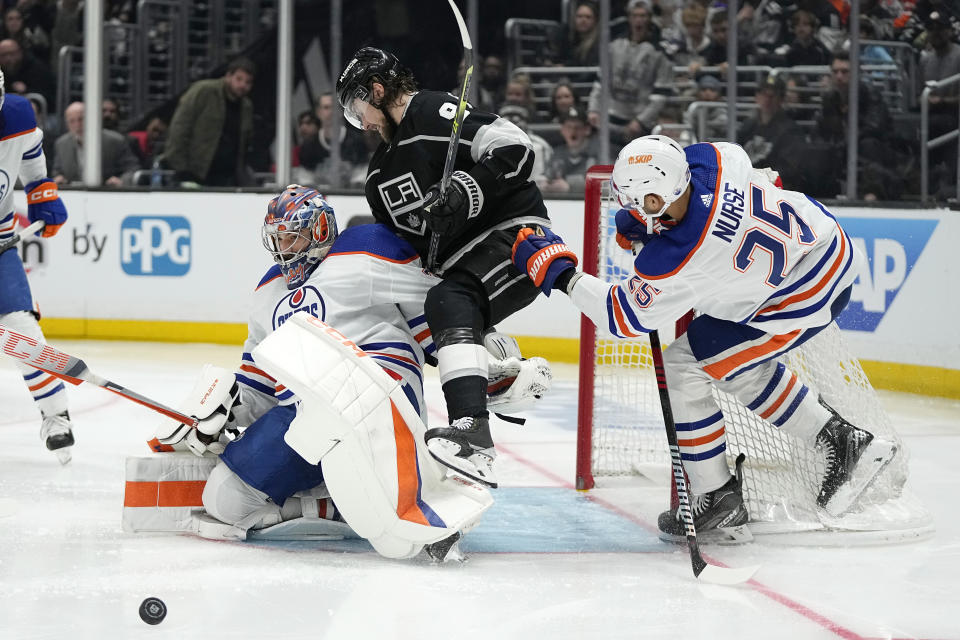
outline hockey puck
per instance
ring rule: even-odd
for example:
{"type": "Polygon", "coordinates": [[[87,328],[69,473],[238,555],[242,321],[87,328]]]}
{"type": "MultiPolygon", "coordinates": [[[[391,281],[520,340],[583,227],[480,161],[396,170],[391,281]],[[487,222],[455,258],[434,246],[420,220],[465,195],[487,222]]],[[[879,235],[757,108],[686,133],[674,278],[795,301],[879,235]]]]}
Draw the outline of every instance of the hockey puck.
{"type": "Polygon", "coordinates": [[[139,608],[139,615],[144,622],[151,625],[156,625],[162,622],[167,614],[167,608],[164,602],[158,598],[154,597],[147,597],[141,604],[139,608]]]}

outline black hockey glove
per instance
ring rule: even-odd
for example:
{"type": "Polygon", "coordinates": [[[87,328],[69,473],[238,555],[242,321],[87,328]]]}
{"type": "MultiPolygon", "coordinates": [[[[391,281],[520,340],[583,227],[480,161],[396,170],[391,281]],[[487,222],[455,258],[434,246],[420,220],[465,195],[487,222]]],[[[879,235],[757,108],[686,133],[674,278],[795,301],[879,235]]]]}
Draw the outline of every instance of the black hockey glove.
{"type": "Polygon", "coordinates": [[[431,231],[440,234],[451,234],[461,227],[470,219],[478,215],[483,205],[483,195],[479,185],[470,174],[462,171],[454,171],[447,191],[442,193],[440,183],[435,184],[426,192],[421,206],[427,217],[427,224],[431,231]]]}

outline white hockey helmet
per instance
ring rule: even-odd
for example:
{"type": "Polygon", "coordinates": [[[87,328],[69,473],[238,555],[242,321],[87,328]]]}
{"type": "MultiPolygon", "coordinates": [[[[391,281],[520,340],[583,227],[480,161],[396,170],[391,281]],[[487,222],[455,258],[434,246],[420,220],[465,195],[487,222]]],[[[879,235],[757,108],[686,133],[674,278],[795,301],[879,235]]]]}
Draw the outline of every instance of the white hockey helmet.
{"type": "Polygon", "coordinates": [[[683,195],[690,181],[690,172],[684,151],[677,142],[668,137],[660,135],[646,135],[631,141],[618,154],[611,177],[611,187],[621,207],[634,210],[646,221],[648,233],[654,233],[654,219],[660,217],[670,205],[683,195]],[[664,204],[660,211],[651,214],[643,209],[644,198],[648,195],[657,195],[663,199],[664,204]]]}

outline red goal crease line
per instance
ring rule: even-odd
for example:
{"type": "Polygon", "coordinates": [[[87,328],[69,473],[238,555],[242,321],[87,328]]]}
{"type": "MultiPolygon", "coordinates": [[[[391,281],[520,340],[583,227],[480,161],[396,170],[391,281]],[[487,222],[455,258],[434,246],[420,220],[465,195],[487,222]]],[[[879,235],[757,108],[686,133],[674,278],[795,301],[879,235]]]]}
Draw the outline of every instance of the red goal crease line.
{"type": "MultiPolygon", "coordinates": [[[[806,606],[772,589],[754,579],[744,583],[759,593],[840,637],[849,640],[885,640],[879,637],[861,635],[851,630],[806,606]]],[[[561,487],[574,490],[573,484],[554,473],[498,442],[495,447],[501,452],[513,458],[518,462],[554,482],[561,487]]],[[[656,534],[658,530],[655,526],[643,519],[598,496],[583,492],[585,498],[656,534]]],[[[887,640],[935,640],[931,639],[910,638],[888,638],[887,640]]],[[[709,558],[711,562],[723,566],[727,566],[714,558],[709,558]]]]}

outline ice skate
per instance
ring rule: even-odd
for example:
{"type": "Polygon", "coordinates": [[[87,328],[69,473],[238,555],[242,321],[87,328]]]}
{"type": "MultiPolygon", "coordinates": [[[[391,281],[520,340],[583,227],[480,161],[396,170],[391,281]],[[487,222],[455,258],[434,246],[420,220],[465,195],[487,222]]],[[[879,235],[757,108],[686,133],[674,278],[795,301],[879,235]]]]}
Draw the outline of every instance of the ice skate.
{"type": "Polygon", "coordinates": [[[447,427],[428,429],[424,437],[431,455],[442,464],[469,478],[495,489],[497,484],[492,468],[496,453],[490,432],[488,417],[478,417],[457,418],[447,427]]]}
{"type": "MultiPolygon", "coordinates": [[[[736,473],[720,488],[710,492],[691,496],[691,507],[698,538],[707,543],[736,544],[752,541],[752,535],[746,525],[750,518],[743,500],[741,466],[745,457],[742,453],[736,461],[736,473]]],[[[658,527],[661,532],[659,537],[663,540],[673,542],[683,542],[686,538],[686,529],[680,518],[679,509],[671,509],[660,514],[658,518],[658,527]]]]}
{"type": "Polygon", "coordinates": [[[71,448],[75,441],[73,436],[68,412],[65,411],[56,415],[44,416],[41,426],[41,437],[44,441],[47,449],[54,452],[61,464],[67,464],[72,459],[71,448]]]}
{"type": "Polygon", "coordinates": [[[424,550],[428,555],[433,563],[440,564],[447,562],[456,562],[461,563],[465,562],[466,557],[459,548],[459,542],[462,537],[460,531],[453,534],[437,542],[425,545],[424,550]]]}
{"type": "Polygon", "coordinates": [[[899,451],[896,445],[888,441],[876,438],[869,432],[852,425],[831,409],[832,416],[816,436],[816,449],[825,453],[826,467],[816,503],[834,517],[846,513],[899,451]]]}

